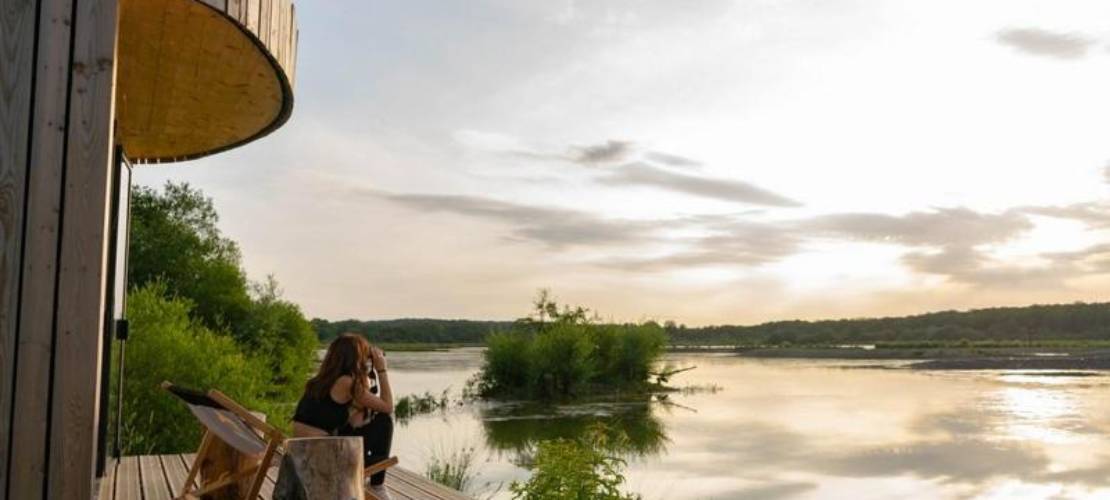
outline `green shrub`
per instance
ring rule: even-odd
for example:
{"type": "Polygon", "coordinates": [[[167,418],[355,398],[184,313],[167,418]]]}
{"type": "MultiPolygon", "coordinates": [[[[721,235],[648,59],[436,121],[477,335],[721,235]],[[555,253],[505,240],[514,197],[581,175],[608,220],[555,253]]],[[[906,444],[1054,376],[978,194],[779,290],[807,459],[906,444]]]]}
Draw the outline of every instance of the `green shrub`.
{"type": "Polygon", "coordinates": [[[619,488],[624,481],[622,470],[626,463],[620,458],[604,451],[604,447],[594,441],[586,439],[574,440],[555,439],[538,443],[531,476],[526,483],[514,482],[510,487],[515,499],[524,500],[629,500],[640,499],[639,495],[622,493],[619,488]]]}
{"type": "MultiPolygon", "coordinates": [[[[183,386],[200,389],[218,388],[249,408],[267,412],[271,421],[277,422],[273,413],[281,413],[262,400],[268,384],[268,367],[264,361],[244,355],[232,338],[212,331],[190,317],[191,303],[183,299],[167,299],[161,285],[153,284],[132,291],[129,296],[128,313],[132,333],[126,345],[125,387],[123,395],[122,446],[124,455],[187,452],[195,449],[200,437],[200,427],[183,403],[159,387],[165,379],[183,386]]],[[[112,380],[117,380],[118,374],[113,372],[112,380]]]]}
{"type": "Polygon", "coordinates": [[[655,322],[639,324],[601,324],[588,317],[584,308],[559,308],[543,294],[536,304],[537,315],[517,321],[512,331],[495,333],[488,336],[483,366],[476,379],[475,393],[483,397],[509,397],[555,399],[602,391],[644,389],[647,385],[650,372],[663,353],[667,343],[666,332],[655,322]]]}

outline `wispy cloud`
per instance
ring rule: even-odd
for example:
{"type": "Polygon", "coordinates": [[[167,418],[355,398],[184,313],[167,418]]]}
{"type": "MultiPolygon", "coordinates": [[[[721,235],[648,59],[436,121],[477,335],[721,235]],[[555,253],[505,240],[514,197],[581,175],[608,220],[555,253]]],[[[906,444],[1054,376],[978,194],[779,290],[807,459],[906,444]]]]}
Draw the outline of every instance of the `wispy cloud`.
{"type": "Polygon", "coordinates": [[[388,200],[399,205],[426,212],[442,212],[497,221],[510,226],[512,235],[518,239],[540,243],[556,248],[582,245],[599,246],[634,243],[647,241],[664,226],[658,221],[647,221],[604,218],[588,212],[552,207],[546,207],[515,203],[477,196],[426,194],[404,194],[373,190],[360,190],[360,194],[388,200]]]}
{"type": "Polygon", "coordinates": [[[867,213],[848,213],[819,216],[799,224],[810,233],[841,238],[898,243],[911,246],[969,246],[987,243],[1003,242],[1033,228],[1033,223],[1020,213],[1008,212],[997,214],[987,214],[964,208],[942,208],[931,211],[922,211],[899,215],[867,213]]]}
{"type": "Polygon", "coordinates": [[[802,203],[746,182],[727,179],[696,176],[664,170],[645,163],[638,162],[624,165],[598,180],[602,184],[621,187],[640,186],[649,187],[696,196],[743,204],[779,207],[800,207],[802,203]]]}
{"type": "Polygon", "coordinates": [[[1066,60],[1079,59],[1087,55],[1088,50],[1095,44],[1094,40],[1077,34],[1059,33],[1033,28],[1005,29],[997,34],[996,40],[1000,43],[1029,54],[1066,60]]]}
{"type": "Polygon", "coordinates": [[[611,258],[598,262],[603,267],[631,271],[663,271],[710,266],[754,266],[777,261],[799,252],[803,239],[784,224],[722,219],[714,224],[709,219],[694,218],[683,221],[716,233],[711,235],[686,239],[688,249],[664,255],[647,257],[637,255],[611,258]]]}
{"type": "Polygon", "coordinates": [[[1093,229],[1101,229],[1110,228],[1110,205],[1102,202],[1082,202],[1067,205],[1051,206],[1038,206],[1020,207],[1014,210],[1023,213],[1078,221],[1093,229]]]}
{"type": "Polygon", "coordinates": [[[656,151],[649,151],[644,154],[645,159],[657,163],[673,167],[688,168],[696,168],[702,166],[703,162],[686,157],[668,153],[656,151]]]}
{"type": "Polygon", "coordinates": [[[567,157],[571,161],[581,164],[593,166],[593,165],[618,163],[626,160],[632,156],[635,151],[633,143],[628,141],[610,140],[605,143],[594,145],[572,147],[570,152],[567,157]]]}
{"type": "MultiPolygon", "coordinates": [[[[779,261],[827,240],[875,242],[907,249],[900,261],[912,272],[945,277],[951,283],[991,289],[1065,288],[1069,280],[1085,275],[1110,273],[1110,243],[1074,251],[1036,254],[1020,264],[997,259],[984,250],[1016,239],[1034,228],[1030,215],[1073,218],[1095,229],[1110,224],[1110,209],[1096,202],[1060,207],[1021,207],[997,213],[985,213],[962,207],[940,208],[897,215],[864,212],[828,214],[799,219],[765,220],[765,213],[708,214],[649,220],[613,218],[575,209],[510,202],[482,196],[396,193],[361,189],[361,193],[424,212],[439,212],[489,220],[506,225],[510,239],[541,244],[556,251],[583,248],[607,249],[608,257],[591,262],[599,267],[630,272],[661,272],[713,266],[753,267],[779,261]]],[[[641,164],[613,168],[601,181],[614,185],[646,185],[735,201],[785,204],[776,195],[736,181],[716,181],[676,173],[641,164]]]]}

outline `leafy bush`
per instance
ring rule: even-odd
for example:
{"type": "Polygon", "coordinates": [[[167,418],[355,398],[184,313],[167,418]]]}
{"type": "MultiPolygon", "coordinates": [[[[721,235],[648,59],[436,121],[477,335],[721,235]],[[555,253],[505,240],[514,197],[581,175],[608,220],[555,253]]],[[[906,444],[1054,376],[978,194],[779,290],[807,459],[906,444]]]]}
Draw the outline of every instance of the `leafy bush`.
{"type": "MultiPolygon", "coordinates": [[[[218,388],[247,407],[264,411],[269,409],[262,398],[268,381],[266,364],[263,360],[244,355],[232,338],[214,332],[190,317],[192,303],[183,299],[166,299],[161,285],[153,284],[131,291],[129,298],[129,316],[132,334],[126,344],[126,371],[122,428],[122,451],[125,455],[186,452],[195,449],[200,437],[200,427],[185,405],[160,387],[161,382],[167,380],[183,386],[200,389],[218,388]]],[[[113,372],[112,381],[119,375],[113,372]]]]}
{"type": "Polygon", "coordinates": [[[537,313],[531,317],[519,320],[511,332],[493,333],[488,337],[483,366],[476,380],[476,392],[483,397],[517,397],[547,399],[560,399],[591,392],[644,389],[648,383],[648,375],[664,351],[667,341],[665,332],[658,324],[651,322],[640,324],[600,324],[588,316],[584,308],[559,308],[543,292],[535,304],[537,313]]]}
{"type": "MultiPolygon", "coordinates": [[[[160,191],[140,186],[133,192],[128,274],[130,293],[128,316],[134,336],[127,344],[121,442],[125,452],[178,452],[195,447],[200,431],[183,406],[157,387],[163,379],[202,389],[217,387],[253,410],[263,411],[278,428],[287,428],[296,401],[311,370],[318,343],[314,330],[297,305],[282,299],[277,283],[271,276],[261,284],[249,284],[236,243],[222,235],[217,226],[218,216],[211,200],[190,185],[169,183],[160,191]]],[[[116,417],[113,403],[110,418],[116,417]]]]}
{"type": "Polygon", "coordinates": [[[526,500],[633,500],[642,498],[638,495],[622,493],[619,488],[624,481],[622,470],[625,464],[624,460],[604,451],[604,446],[592,439],[567,440],[557,439],[540,442],[537,448],[532,477],[525,483],[514,482],[510,487],[515,499],[526,500]]]}

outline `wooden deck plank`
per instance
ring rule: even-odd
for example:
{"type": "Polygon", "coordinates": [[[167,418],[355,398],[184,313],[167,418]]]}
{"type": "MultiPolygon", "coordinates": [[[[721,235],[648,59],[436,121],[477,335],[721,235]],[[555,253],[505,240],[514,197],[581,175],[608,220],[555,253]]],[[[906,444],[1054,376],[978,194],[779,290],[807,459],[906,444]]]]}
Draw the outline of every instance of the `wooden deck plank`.
{"type": "Polygon", "coordinates": [[[118,468],[115,462],[110,461],[107,466],[104,476],[100,479],[99,490],[97,500],[114,500],[116,475],[118,468]]]}
{"type": "Polygon", "coordinates": [[[158,456],[154,455],[141,456],[139,462],[141,474],[141,484],[144,500],[173,500],[169,488],[161,462],[158,456]]]}
{"type": "MultiPolygon", "coordinates": [[[[271,499],[276,482],[276,479],[278,471],[278,466],[276,465],[270,467],[267,471],[266,477],[260,490],[258,500],[267,500],[271,499]]],[[[274,461],[280,463],[280,457],[277,457],[274,461]]]]}
{"type": "MultiPolygon", "coordinates": [[[[165,500],[173,498],[184,482],[188,469],[192,464],[195,454],[125,457],[115,471],[115,499],[110,496],[102,497],[98,500],[165,500]]],[[[467,496],[432,481],[414,472],[396,466],[389,469],[385,485],[395,500],[472,500],[467,496]]],[[[271,500],[278,473],[278,465],[276,464],[267,471],[267,475],[258,499],[263,500],[271,500]]]]}
{"type": "MultiPolygon", "coordinates": [[[[193,459],[196,458],[196,453],[184,453],[179,454],[178,459],[181,463],[181,467],[184,471],[181,477],[181,483],[174,487],[174,489],[180,489],[185,482],[185,478],[189,478],[189,468],[193,466],[193,459]]],[[[194,480],[192,486],[195,488],[199,486],[194,480]]]]}
{"type": "Polygon", "coordinates": [[[427,496],[423,498],[432,498],[454,500],[465,500],[468,498],[460,493],[430,480],[411,471],[397,467],[393,467],[387,475],[387,479],[386,483],[389,484],[391,476],[393,480],[402,482],[418,490],[427,496]]]}
{"type": "Polygon", "coordinates": [[[160,457],[165,473],[171,496],[176,496],[181,490],[187,476],[187,469],[180,455],[176,454],[170,455],[161,455],[160,457]]]}
{"type": "Polygon", "coordinates": [[[394,500],[422,500],[426,498],[421,491],[402,481],[395,481],[387,478],[385,484],[387,489],[394,498],[394,500]]]}
{"type": "Polygon", "coordinates": [[[140,474],[139,461],[138,457],[122,457],[116,473],[115,500],[142,500],[140,483],[141,479],[140,474]]]}

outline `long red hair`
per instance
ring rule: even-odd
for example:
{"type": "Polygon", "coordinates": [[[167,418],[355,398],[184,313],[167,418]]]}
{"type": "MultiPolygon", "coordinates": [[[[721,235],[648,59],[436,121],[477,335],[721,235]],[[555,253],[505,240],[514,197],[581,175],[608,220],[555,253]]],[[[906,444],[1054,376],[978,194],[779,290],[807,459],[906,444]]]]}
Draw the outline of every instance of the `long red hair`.
{"type": "Polygon", "coordinates": [[[307,381],[305,388],[306,395],[316,399],[322,399],[330,396],[331,388],[340,377],[345,375],[353,378],[353,393],[358,393],[368,389],[367,384],[368,371],[366,367],[367,361],[370,357],[370,344],[363,336],[353,333],[344,333],[337,337],[330,345],[316,375],[307,381]]]}

